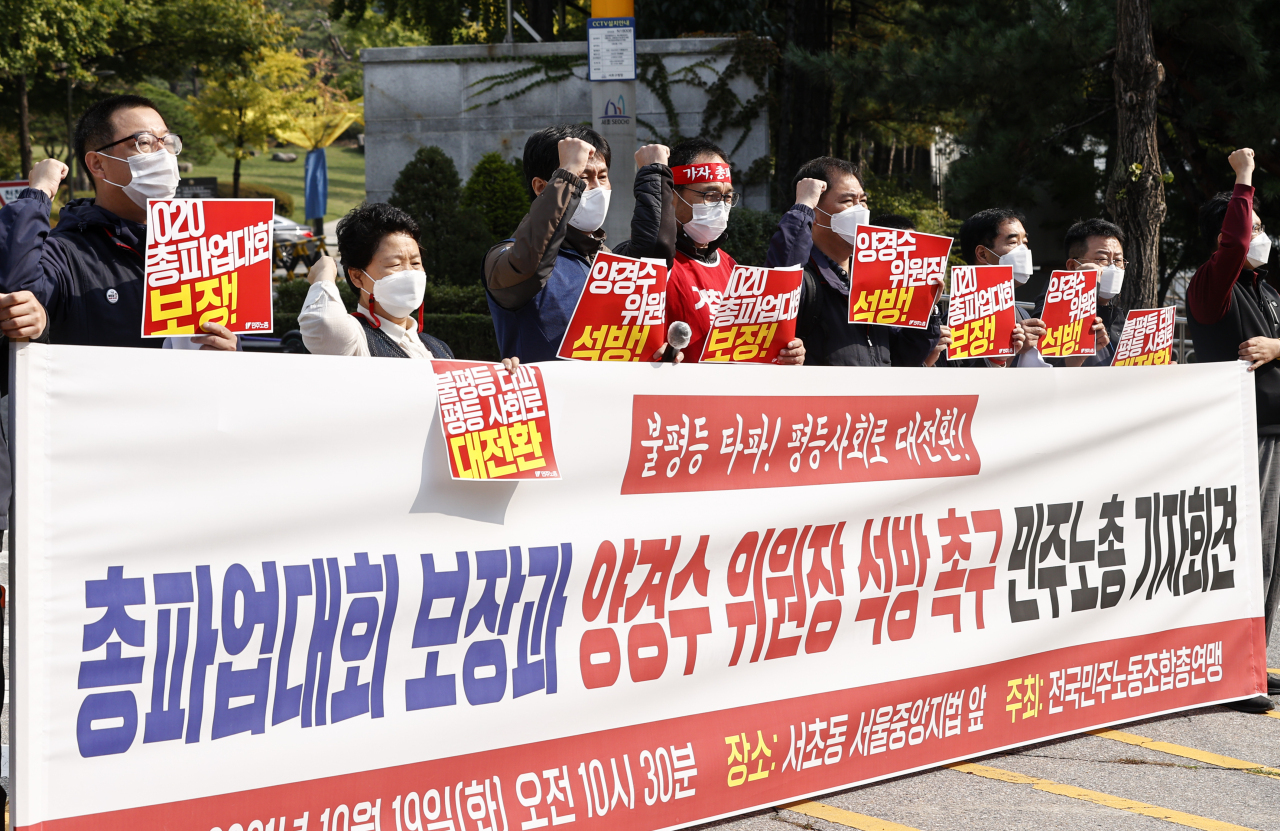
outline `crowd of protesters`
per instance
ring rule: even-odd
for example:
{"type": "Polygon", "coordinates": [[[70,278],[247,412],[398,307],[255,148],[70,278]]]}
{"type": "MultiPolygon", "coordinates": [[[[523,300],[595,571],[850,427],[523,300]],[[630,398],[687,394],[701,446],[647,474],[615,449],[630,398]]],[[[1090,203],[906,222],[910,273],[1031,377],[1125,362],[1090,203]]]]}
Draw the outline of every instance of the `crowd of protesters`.
{"type": "MultiPolygon", "coordinates": [[[[491,248],[484,260],[482,277],[504,365],[554,359],[598,251],[667,262],[667,320],[688,323],[692,340],[674,360],[696,363],[737,261],[721,247],[732,208],[739,202],[727,153],[699,137],[671,147],[649,144],[636,151],[635,205],[629,239],[609,248],[603,229],[610,202],[611,149],[603,137],[583,125],[563,125],[534,132],[525,145],[522,165],[533,204],[510,238],[491,248]]],[[[75,133],[75,156],[94,184],[95,196],[64,205],[57,226],[50,229],[51,202],[68,167],[51,158],[32,168],[27,189],[0,211],[0,330],[7,338],[93,346],[238,348],[237,336],[214,322],[191,341],[141,337],[147,200],[175,196],[181,143],[148,99],[118,95],[94,105],[81,117],[75,133]]],[[[766,265],[803,267],[796,337],[786,345],[775,362],[793,366],[1057,368],[1109,365],[1126,317],[1114,302],[1125,279],[1124,232],[1105,218],[1082,219],[1064,237],[1064,269],[1097,271],[1096,356],[1046,359],[1037,348],[1046,328],[1038,310],[1017,309],[1012,357],[950,361],[944,355],[951,335],[937,308],[924,330],[847,322],[853,246],[859,224],[911,230],[909,219],[890,215],[874,216],[857,167],[845,160],[823,156],[802,166],[794,175],[795,204],[783,216],[769,245],[766,265]]],[[[1248,361],[1256,379],[1266,632],[1269,640],[1280,591],[1277,569],[1280,494],[1280,295],[1263,278],[1271,244],[1253,207],[1253,151],[1239,148],[1228,157],[1237,179],[1233,191],[1213,197],[1200,212],[1200,230],[1214,252],[1189,281],[1186,314],[1198,361],[1248,361]]],[[[341,272],[358,295],[359,309],[348,316],[337,288],[339,265],[326,256],[315,264],[298,324],[311,352],[369,357],[450,358],[451,348],[413,322],[426,288],[417,224],[409,215],[379,202],[356,207],[336,226],[341,272]]],[[[1011,265],[1017,283],[1025,283],[1033,271],[1024,218],[1014,210],[993,207],[968,217],[959,231],[959,254],[969,265],[1011,265]]],[[[1273,709],[1271,698],[1260,696],[1231,705],[1251,713],[1273,709]]],[[[1280,677],[1271,675],[1267,693],[1280,695],[1280,677]]],[[[0,500],[8,504],[7,482],[0,481],[0,500]]],[[[6,360],[0,366],[8,389],[6,360]]]]}

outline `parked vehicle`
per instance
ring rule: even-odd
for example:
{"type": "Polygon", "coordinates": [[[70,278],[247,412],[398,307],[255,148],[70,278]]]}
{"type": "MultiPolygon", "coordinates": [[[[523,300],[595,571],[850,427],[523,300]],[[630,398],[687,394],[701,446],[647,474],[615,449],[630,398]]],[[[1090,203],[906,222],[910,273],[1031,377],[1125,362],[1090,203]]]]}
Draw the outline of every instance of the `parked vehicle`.
{"type": "Polygon", "coordinates": [[[315,263],[321,253],[327,253],[323,239],[315,236],[311,228],[275,214],[273,218],[274,241],[273,266],[293,274],[300,263],[307,270],[315,263]]]}

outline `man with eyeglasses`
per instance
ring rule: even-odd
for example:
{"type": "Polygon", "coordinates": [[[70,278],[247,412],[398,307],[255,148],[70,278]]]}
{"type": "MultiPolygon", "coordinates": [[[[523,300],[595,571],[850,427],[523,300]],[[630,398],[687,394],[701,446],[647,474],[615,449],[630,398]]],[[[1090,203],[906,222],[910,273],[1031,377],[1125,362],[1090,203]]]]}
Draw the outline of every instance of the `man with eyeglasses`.
{"type": "MultiPolygon", "coordinates": [[[[1113,301],[1122,287],[1126,262],[1123,253],[1124,231],[1116,225],[1099,217],[1075,222],[1067,231],[1064,242],[1066,257],[1065,270],[1076,271],[1089,269],[1097,271],[1097,310],[1092,327],[1095,337],[1095,355],[1086,357],[1061,358],[1046,358],[1047,362],[1055,366],[1109,366],[1123,329],[1126,315],[1113,301]]],[[[1044,297],[1039,300],[1035,313],[1037,317],[1043,312],[1044,297]]]]}
{"type": "MultiPolygon", "coordinates": [[[[1255,381],[1261,520],[1265,634],[1269,643],[1280,593],[1276,528],[1280,522],[1280,364],[1280,294],[1266,282],[1264,267],[1270,256],[1271,241],[1253,207],[1254,150],[1243,147],[1232,152],[1227,160],[1237,175],[1232,193],[1219,193],[1201,208],[1198,221],[1203,242],[1215,252],[1194,274],[1187,289],[1187,319],[1198,362],[1244,360],[1255,381]]],[[[1227,704],[1234,709],[1255,713],[1274,709],[1273,701],[1265,695],[1227,704]]],[[[1269,696],[1280,694],[1280,677],[1269,673],[1267,683],[1269,696]]]]}
{"type": "MultiPolygon", "coordinates": [[[[0,292],[30,291],[47,314],[47,337],[51,343],[104,346],[161,347],[162,339],[141,337],[147,199],[173,199],[179,179],[176,155],[183,149],[180,137],[171,133],[152,101],[139,96],[121,94],[96,103],[83,114],[75,131],[75,153],[93,181],[95,198],[75,200],[62,208],[57,228],[49,229],[52,199],[68,170],[66,164],[49,158],[32,167],[29,187],[0,211],[0,292]]],[[[238,338],[218,323],[205,323],[204,334],[191,339],[198,348],[235,351],[238,338]]],[[[0,329],[13,319],[20,306],[3,307],[0,300],[0,329]]],[[[44,332],[31,332],[30,337],[44,337],[44,332]]]]}
{"type": "MultiPolygon", "coordinates": [[[[711,326],[711,320],[728,286],[736,261],[719,246],[727,227],[730,210],[740,201],[741,195],[733,190],[730,164],[724,151],[706,139],[693,137],[671,149],[670,164],[674,185],[674,217],[678,227],[674,249],[665,254],[670,266],[667,297],[667,322],[683,321],[690,326],[692,338],[684,353],[685,362],[699,361],[711,326]]],[[[803,342],[798,338],[790,341],[775,360],[779,365],[802,365],[805,353],[803,342]]]]}
{"type": "Polygon", "coordinates": [[[857,225],[869,223],[868,197],[851,162],[833,157],[820,157],[803,165],[792,180],[797,202],[783,217],[770,242],[767,264],[776,267],[802,264],[804,271],[796,333],[805,344],[807,362],[811,365],[834,366],[922,366],[939,340],[941,329],[938,315],[932,315],[927,329],[882,326],[848,322],[851,262],[857,225]]]}

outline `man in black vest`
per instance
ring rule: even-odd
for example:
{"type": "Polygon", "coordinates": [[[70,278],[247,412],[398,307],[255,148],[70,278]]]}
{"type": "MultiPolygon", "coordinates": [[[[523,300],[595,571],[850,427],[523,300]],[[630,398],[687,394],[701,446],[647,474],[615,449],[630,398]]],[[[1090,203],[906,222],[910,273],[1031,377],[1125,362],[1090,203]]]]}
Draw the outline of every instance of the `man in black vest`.
{"type": "MultiPolygon", "coordinates": [[[[1268,643],[1280,594],[1280,573],[1277,569],[1277,526],[1280,519],[1280,364],[1280,294],[1265,281],[1262,268],[1270,254],[1270,242],[1253,207],[1254,150],[1244,148],[1235,150],[1228,159],[1237,176],[1233,193],[1220,193],[1201,208],[1199,220],[1201,235],[1215,253],[1196,271],[1187,288],[1187,319],[1198,362],[1247,360],[1254,375],[1256,392],[1265,625],[1268,643]]],[[[1259,696],[1227,705],[1244,712],[1263,712],[1275,708],[1268,696],[1259,696]]],[[[1280,694],[1280,676],[1268,675],[1268,694],[1280,694]]]]}

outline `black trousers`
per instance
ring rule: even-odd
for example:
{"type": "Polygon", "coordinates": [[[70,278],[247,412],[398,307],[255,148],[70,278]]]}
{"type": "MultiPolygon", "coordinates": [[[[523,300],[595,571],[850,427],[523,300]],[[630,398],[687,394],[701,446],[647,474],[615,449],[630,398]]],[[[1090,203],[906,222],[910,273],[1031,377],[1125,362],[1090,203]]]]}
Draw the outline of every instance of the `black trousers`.
{"type": "Polygon", "coordinates": [[[1280,536],[1277,532],[1280,527],[1280,436],[1259,436],[1259,473],[1264,602],[1266,637],[1269,644],[1280,594],[1280,570],[1277,566],[1280,549],[1280,536]]]}

